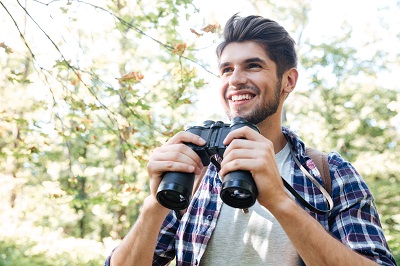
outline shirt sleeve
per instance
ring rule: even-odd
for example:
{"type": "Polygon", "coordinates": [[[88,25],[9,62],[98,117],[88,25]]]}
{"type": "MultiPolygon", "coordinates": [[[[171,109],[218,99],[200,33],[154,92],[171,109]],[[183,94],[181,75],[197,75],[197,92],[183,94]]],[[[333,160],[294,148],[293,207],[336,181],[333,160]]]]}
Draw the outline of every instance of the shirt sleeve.
{"type": "Polygon", "coordinates": [[[175,240],[176,232],[180,222],[175,212],[171,210],[166,218],[163,223],[158,237],[153,259],[153,265],[166,265],[175,258],[175,240]]]}
{"type": "Polygon", "coordinates": [[[329,223],[330,231],[344,244],[362,255],[367,257],[381,265],[396,265],[395,261],[386,241],[375,204],[373,196],[362,178],[353,166],[336,153],[331,153],[329,157],[330,168],[332,179],[332,195],[334,203],[334,207],[329,218],[329,223]]]}

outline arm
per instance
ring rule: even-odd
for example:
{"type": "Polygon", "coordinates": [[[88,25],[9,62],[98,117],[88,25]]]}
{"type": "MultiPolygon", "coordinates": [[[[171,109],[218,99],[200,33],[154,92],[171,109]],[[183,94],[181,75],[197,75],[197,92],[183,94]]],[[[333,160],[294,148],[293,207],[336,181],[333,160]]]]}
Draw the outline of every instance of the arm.
{"type": "Polygon", "coordinates": [[[381,265],[396,265],[395,260],[387,244],[381,224],[378,212],[375,205],[373,197],[364,181],[353,166],[336,153],[331,153],[329,156],[330,167],[331,171],[334,175],[332,182],[333,191],[332,196],[335,202],[335,205],[330,215],[330,232],[345,245],[350,247],[357,252],[375,261],[381,265]]]}
{"type": "Polygon", "coordinates": [[[203,168],[200,157],[190,148],[183,143],[190,142],[197,145],[204,145],[205,141],[198,136],[187,132],[180,132],[174,136],[163,145],[155,149],[149,160],[147,167],[150,180],[150,185],[151,195],[146,198],[140,215],[135,224],[119,245],[113,252],[110,261],[110,265],[150,265],[152,264],[158,237],[160,233],[160,229],[166,217],[170,210],[160,205],[156,198],[157,189],[162,177],[163,173],[170,171],[180,172],[184,172],[200,174],[203,168]]]}
{"type": "Polygon", "coordinates": [[[157,239],[163,221],[168,214],[169,210],[161,206],[154,197],[150,196],[145,199],[145,201],[141,213],[135,224],[118,247],[114,251],[111,257],[111,261],[110,265],[151,265],[153,258],[157,239]]]}
{"type": "MultiPolygon", "coordinates": [[[[378,213],[374,204],[373,197],[365,183],[351,164],[336,153],[329,154],[330,168],[333,176],[332,181],[334,190],[332,196],[336,204],[329,215],[329,231],[325,233],[330,237],[333,236],[336,243],[327,242],[324,235],[316,230],[308,232],[305,228],[304,231],[301,223],[296,228],[301,228],[301,232],[307,232],[304,237],[309,236],[306,241],[311,241],[319,237],[321,240],[316,243],[321,246],[321,249],[327,248],[332,255],[339,254],[339,256],[333,260],[341,266],[344,262],[355,266],[357,261],[361,265],[368,265],[374,261],[380,265],[395,265],[394,259],[386,242],[380,222],[378,213]],[[348,251],[352,251],[349,255],[341,249],[335,249],[335,244],[339,244],[340,248],[345,247],[348,251]],[[352,259],[356,259],[355,263],[352,259]]],[[[301,245],[297,249],[306,248],[312,252],[312,247],[301,245]]],[[[286,215],[295,215],[294,208],[286,215]]],[[[326,261],[327,266],[334,262],[326,261]]],[[[301,256],[305,258],[306,254],[301,256]]],[[[317,221],[309,221],[314,223],[317,221]]],[[[321,255],[321,259],[325,258],[321,255]]]]}
{"type": "Polygon", "coordinates": [[[267,204],[272,214],[276,217],[296,248],[306,265],[377,265],[376,263],[357,253],[341,243],[331,235],[320,225],[318,221],[313,218],[296,203],[290,198],[284,197],[279,204],[267,204]]]}
{"type": "MultiPolygon", "coordinates": [[[[220,173],[222,176],[231,171],[240,169],[250,171],[257,185],[259,192],[257,200],[273,214],[279,222],[296,248],[302,258],[307,265],[376,265],[373,261],[353,250],[362,251],[363,255],[365,250],[356,250],[359,243],[353,242],[348,242],[344,245],[322,227],[317,220],[316,220],[305,211],[288,195],[283,186],[275,160],[275,153],[273,143],[261,135],[244,128],[233,131],[227,136],[225,144],[230,144],[225,152],[220,173]]],[[[363,211],[372,211],[367,209],[361,210],[357,213],[356,209],[348,210],[345,206],[342,210],[349,218],[346,222],[345,226],[351,226],[355,220],[358,224],[353,225],[354,227],[366,223],[376,229],[380,226],[359,218],[351,220],[351,216],[357,216],[363,211]]],[[[369,256],[379,261],[377,253],[372,254],[374,247],[369,247],[369,256]]],[[[343,230],[342,225],[343,220],[338,220],[336,226],[336,230],[343,230]]],[[[346,243],[348,235],[340,232],[342,241],[346,243]]],[[[358,231],[359,235],[366,233],[358,231]]]]}

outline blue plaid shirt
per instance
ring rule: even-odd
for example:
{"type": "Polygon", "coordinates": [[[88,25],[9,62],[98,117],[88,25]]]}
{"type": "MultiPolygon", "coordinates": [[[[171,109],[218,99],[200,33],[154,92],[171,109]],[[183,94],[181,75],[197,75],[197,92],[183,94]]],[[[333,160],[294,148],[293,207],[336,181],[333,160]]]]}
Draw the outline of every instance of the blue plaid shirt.
{"type": "MultiPolygon", "coordinates": [[[[312,216],[328,231],[345,245],[382,265],[396,265],[396,264],[385,239],[373,198],[364,181],[350,163],[346,161],[338,154],[333,152],[328,155],[332,185],[332,197],[334,204],[332,211],[326,214],[316,214],[303,207],[312,216]]],[[[198,265],[206,249],[208,243],[215,228],[223,202],[219,196],[222,184],[215,166],[210,164],[203,181],[193,198],[186,212],[180,220],[172,210],[163,223],[158,239],[154,254],[153,265],[166,265],[176,256],[176,265],[198,265]]],[[[292,158],[291,167],[295,169],[292,178],[292,186],[306,201],[322,210],[327,210],[326,202],[323,195],[309,179],[302,172],[292,158]]],[[[284,127],[283,132],[292,146],[296,156],[304,167],[323,185],[323,181],[320,174],[313,161],[306,155],[304,143],[290,130],[284,127]]]]}

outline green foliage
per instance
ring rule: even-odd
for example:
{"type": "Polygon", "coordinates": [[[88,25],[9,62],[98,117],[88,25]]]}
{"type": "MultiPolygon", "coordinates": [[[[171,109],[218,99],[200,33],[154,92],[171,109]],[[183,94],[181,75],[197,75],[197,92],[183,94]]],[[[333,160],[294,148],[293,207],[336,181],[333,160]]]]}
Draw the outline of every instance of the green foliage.
{"type": "MultiPolygon", "coordinates": [[[[380,153],[385,150],[393,148],[393,142],[396,138],[395,126],[389,120],[397,114],[396,110],[387,107],[396,103],[398,93],[395,89],[379,87],[374,81],[377,65],[372,62],[380,61],[377,54],[372,61],[363,61],[356,55],[356,50],[345,46],[345,41],[351,35],[346,35],[343,39],[318,46],[310,46],[310,51],[307,56],[302,58],[302,62],[308,71],[313,72],[311,84],[314,98],[311,104],[304,107],[301,113],[311,113],[319,117],[318,122],[324,121],[323,126],[325,127],[328,147],[333,147],[352,161],[356,159],[358,153],[364,151],[373,151],[380,153]],[[355,140],[354,136],[361,136],[355,140]]],[[[309,91],[305,91],[301,96],[308,97],[309,91]]]]}
{"type": "MultiPolygon", "coordinates": [[[[0,81],[1,88],[0,127],[0,170],[11,178],[10,184],[1,196],[1,204],[12,208],[6,210],[25,219],[16,223],[16,227],[29,226],[58,232],[57,239],[61,243],[70,239],[77,243],[90,239],[102,245],[112,237],[117,240],[125,235],[138,216],[142,202],[149,192],[145,168],[149,154],[155,147],[180,130],[185,118],[189,115],[188,106],[193,103],[194,92],[205,84],[204,79],[199,77],[196,67],[202,63],[194,60],[194,44],[186,44],[178,26],[194,11],[190,1],[169,1],[149,3],[101,2],[96,5],[75,0],[62,3],[53,2],[46,5],[38,2],[27,8],[25,16],[31,16],[34,21],[43,15],[35,16],[36,9],[62,21],[68,27],[57,29],[65,35],[61,38],[50,33],[50,27],[44,27],[35,36],[35,25],[21,33],[28,50],[16,53],[6,44],[0,45],[5,49],[7,61],[1,61],[6,79],[0,81]],[[46,40],[49,45],[48,63],[43,61],[38,54],[46,40]],[[98,19],[94,22],[76,14],[83,12],[98,19]],[[25,206],[26,196],[33,205],[25,206]],[[66,35],[73,33],[73,38],[68,41],[66,35]],[[26,226],[25,220],[33,222],[26,226]]],[[[89,260],[87,255],[75,257],[86,248],[51,256],[51,248],[34,253],[45,239],[29,237],[24,244],[18,237],[5,239],[3,233],[2,262],[6,265],[92,265],[104,260],[106,254],[93,253],[98,258],[89,260]]],[[[6,9],[17,26],[16,32],[23,27],[13,5],[6,5],[6,9]]],[[[12,218],[2,217],[4,224],[12,223],[12,218]]]]}
{"type": "Polygon", "coordinates": [[[32,254],[32,250],[36,248],[39,243],[28,241],[19,245],[15,243],[15,239],[2,239],[0,246],[1,253],[0,258],[0,266],[18,266],[22,265],[31,266],[59,266],[66,265],[87,266],[85,265],[92,266],[104,264],[104,260],[99,255],[98,258],[88,260],[84,259],[85,255],[82,251],[79,255],[79,249],[73,250],[77,253],[74,254],[62,252],[51,258],[46,250],[32,254]],[[77,256],[82,255],[79,257],[77,256]]]}
{"type": "Polygon", "coordinates": [[[399,115],[400,101],[398,88],[378,84],[377,75],[385,71],[389,65],[388,54],[382,51],[373,51],[367,44],[356,49],[349,44],[352,40],[352,29],[348,26],[346,31],[342,36],[332,41],[314,45],[310,40],[306,40],[300,54],[301,67],[309,74],[309,88],[303,88],[288,99],[287,124],[293,127],[308,144],[325,151],[337,151],[353,164],[366,181],[374,196],[388,243],[395,257],[396,261],[400,261],[400,253],[398,240],[400,235],[399,202],[398,194],[400,181],[398,177],[400,151],[399,126],[399,115]],[[368,58],[363,58],[362,49],[368,50],[368,58]]]}
{"type": "Polygon", "coordinates": [[[399,228],[400,220],[400,208],[398,203],[400,199],[398,192],[398,184],[400,181],[400,179],[397,174],[395,175],[392,174],[390,178],[378,178],[374,179],[370,178],[366,181],[372,184],[371,189],[374,195],[379,196],[376,199],[376,203],[379,208],[382,225],[384,229],[388,243],[389,247],[390,247],[397,262],[400,262],[400,244],[398,240],[400,237],[400,232],[399,228]]]}

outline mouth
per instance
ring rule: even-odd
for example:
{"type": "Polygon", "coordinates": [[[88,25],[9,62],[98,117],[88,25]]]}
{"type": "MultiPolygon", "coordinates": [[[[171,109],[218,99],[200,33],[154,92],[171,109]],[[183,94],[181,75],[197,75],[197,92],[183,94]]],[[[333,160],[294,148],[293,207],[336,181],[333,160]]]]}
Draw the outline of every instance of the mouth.
{"type": "Polygon", "coordinates": [[[254,98],[255,96],[254,94],[246,93],[247,94],[242,94],[238,95],[238,94],[233,95],[230,97],[229,98],[230,101],[237,102],[241,102],[250,100],[254,98]]]}

